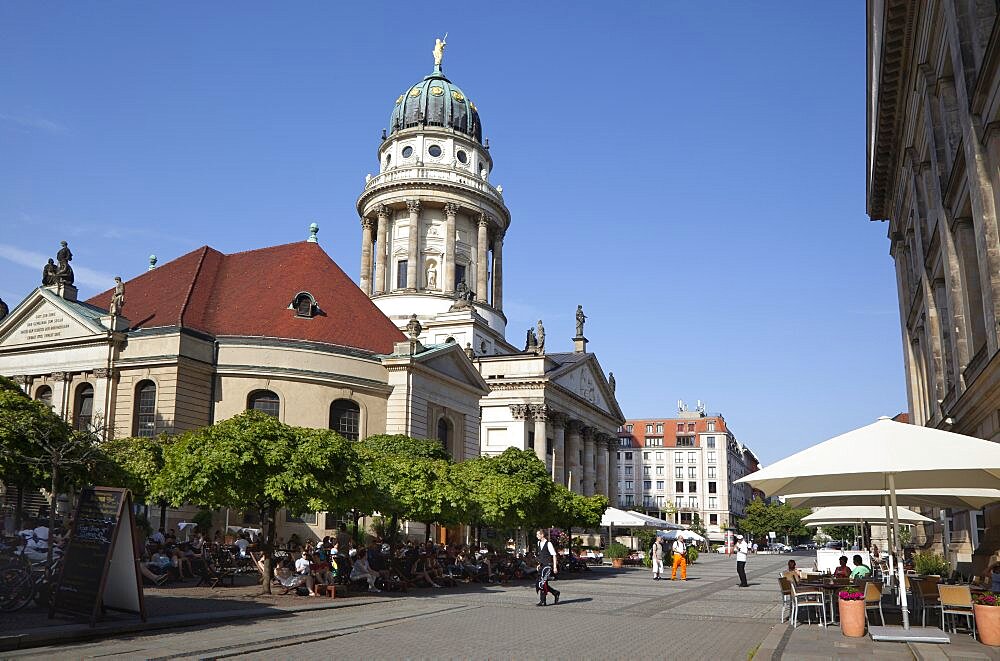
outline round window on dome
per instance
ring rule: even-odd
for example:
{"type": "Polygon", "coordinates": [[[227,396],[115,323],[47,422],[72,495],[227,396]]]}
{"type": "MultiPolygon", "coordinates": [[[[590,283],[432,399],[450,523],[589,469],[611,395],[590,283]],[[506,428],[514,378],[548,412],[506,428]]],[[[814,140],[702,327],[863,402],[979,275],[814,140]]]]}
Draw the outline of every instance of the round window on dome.
{"type": "Polygon", "coordinates": [[[468,162],[468,157],[465,151],[461,150],[460,149],[457,153],[457,158],[460,162],[464,164],[468,162]]]}
{"type": "Polygon", "coordinates": [[[413,148],[411,146],[407,146],[402,149],[402,150],[401,154],[403,158],[409,158],[411,157],[413,152],[413,148]]]}
{"type": "Polygon", "coordinates": [[[440,157],[442,153],[442,148],[438,145],[432,145],[428,148],[428,152],[430,156],[436,158],[440,157]]]}

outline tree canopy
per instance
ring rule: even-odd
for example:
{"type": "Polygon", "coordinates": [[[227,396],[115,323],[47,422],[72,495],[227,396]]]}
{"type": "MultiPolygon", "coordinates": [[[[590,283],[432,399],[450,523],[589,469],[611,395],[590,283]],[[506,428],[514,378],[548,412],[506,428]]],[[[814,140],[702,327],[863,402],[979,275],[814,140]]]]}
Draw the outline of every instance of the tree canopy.
{"type": "Polygon", "coordinates": [[[779,503],[765,504],[761,499],[754,499],[746,507],[744,518],[740,520],[739,526],[742,531],[753,537],[761,537],[772,531],[784,535],[794,536],[807,535],[809,531],[802,525],[802,518],[810,513],[810,509],[793,508],[785,503],[779,503]]]}
{"type": "Polygon", "coordinates": [[[467,519],[472,523],[501,528],[509,528],[547,523],[545,519],[551,515],[551,501],[555,486],[548,474],[545,464],[536,457],[534,452],[508,448],[498,455],[478,457],[455,465],[456,481],[470,500],[467,519]]]}

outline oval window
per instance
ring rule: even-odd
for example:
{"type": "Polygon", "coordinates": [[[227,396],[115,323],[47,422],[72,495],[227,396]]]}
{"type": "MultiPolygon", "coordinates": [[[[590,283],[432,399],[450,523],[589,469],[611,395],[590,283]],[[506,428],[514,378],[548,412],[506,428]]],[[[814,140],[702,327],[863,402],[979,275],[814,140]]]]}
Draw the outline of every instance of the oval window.
{"type": "Polygon", "coordinates": [[[468,158],[466,152],[460,149],[457,153],[457,158],[460,162],[464,164],[467,163],[468,158]]]}
{"type": "Polygon", "coordinates": [[[402,151],[401,154],[403,158],[407,158],[411,157],[413,152],[413,148],[410,146],[405,146],[402,151]]]}
{"type": "Polygon", "coordinates": [[[431,145],[428,149],[429,155],[436,158],[441,156],[442,151],[439,145],[431,145]]]}

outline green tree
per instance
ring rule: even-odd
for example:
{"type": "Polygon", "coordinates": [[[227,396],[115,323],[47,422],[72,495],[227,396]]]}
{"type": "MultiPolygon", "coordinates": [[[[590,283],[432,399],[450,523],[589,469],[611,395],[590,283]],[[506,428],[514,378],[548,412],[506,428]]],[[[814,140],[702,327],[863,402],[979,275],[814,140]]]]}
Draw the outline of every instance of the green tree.
{"type": "Polygon", "coordinates": [[[584,496],[574,492],[559,484],[554,483],[549,498],[549,507],[547,512],[541,516],[538,522],[528,522],[528,525],[538,524],[565,527],[568,533],[573,527],[586,528],[595,528],[599,526],[602,517],[609,504],[608,498],[602,495],[584,496]]]}
{"type": "Polygon", "coordinates": [[[101,450],[107,458],[106,473],[102,480],[110,485],[128,488],[132,493],[136,502],[145,503],[156,502],[160,507],[160,527],[164,527],[167,502],[164,494],[154,491],[154,483],[164,465],[164,448],[172,441],[172,437],[164,434],[153,438],[125,437],[106,441],[101,444],[101,450]]]}
{"type": "Polygon", "coordinates": [[[226,507],[260,512],[265,525],[263,551],[264,591],[269,593],[277,511],[283,507],[296,514],[308,511],[342,509],[344,495],[354,491],[358,480],[354,454],[349,441],[332,431],[291,427],[266,414],[256,411],[249,411],[214,425],[180,435],[164,451],[164,467],[152,486],[153,492],[164,494],[175,507],[186,502],[213,508],[226,507]]]}
{"type": "Polygon", "coordinates": [[[700,515],[696,512],[693,516],[693,520],[690,529],[694,532],[705,538],[707,534],[707,530],[700,519],[700,515]]]}
{"type": "Polygon", "coordinates": [[[853,526],[822,526],[823,532],[831,538],[831,539],[839,541],[846,541],[853,540],[855,535],[855,530],[853,526]]]}
{"type": "Polygon", "coordinates": [[[468,522],[476,526],[483,524],[498,528],[513,528],[524,526],[546,525],[553,509],[551,501],[555,487],[544,464],[530,451],[509,448],[499,455],[478,457],[455,465],[456,482],[469,496],[468,522]]]}

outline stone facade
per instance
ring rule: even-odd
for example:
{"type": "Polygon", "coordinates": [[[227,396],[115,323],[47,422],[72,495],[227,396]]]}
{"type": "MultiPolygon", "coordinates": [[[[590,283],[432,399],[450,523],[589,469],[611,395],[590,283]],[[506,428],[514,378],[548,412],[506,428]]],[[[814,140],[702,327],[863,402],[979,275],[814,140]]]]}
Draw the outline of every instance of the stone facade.
{"type": "MultiPolygon", "coordinates": [[[[895,262],[910,422],[1000,442],[1000,235],[997,224],[1000,189],[1000,45],[996,3],[979,0],[911,2],[885,0],[868,2],[868,213],[872,220],[886,221],[891,255],[895,262]]],[[[926,527],[927,538],[944,541],[944,550],[954,562],[970,562],[975,550],[977,569],[1000,547],[1000,509],[985,512],[947,511],[933,513],[942,523],[926,527]]]]}

